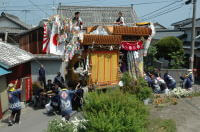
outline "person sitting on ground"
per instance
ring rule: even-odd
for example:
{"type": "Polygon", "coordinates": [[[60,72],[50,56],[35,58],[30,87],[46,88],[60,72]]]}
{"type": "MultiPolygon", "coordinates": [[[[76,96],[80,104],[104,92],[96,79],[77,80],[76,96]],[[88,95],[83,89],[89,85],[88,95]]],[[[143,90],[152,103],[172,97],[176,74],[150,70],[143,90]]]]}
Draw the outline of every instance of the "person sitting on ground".
{"type": "Polygon", "coordinates": [[[148,84],[149,87],[152,87],[152,80],[149,73],[145,73],[147,74],[144,74],[144,78],[148,84]]]}
{"type": "Polygon", "coordinates": [[[59,93],[61,89],[57,84],[55,84],[52,89],[52,90],[47,92],[47,96],[50,98],[50,102],[49,103],[45,105],[46,111],[47,109],[47,114],[49,114],[54,110],[60,112],[60,98],[59,93]]]}
{"type": "Polygon", "coordinates": [[[80,83],[77,84],[76,89],[77,89],[73,97],[72,102],[72,106],[73,110],[77,110],[76,111],[80,109],[82,109],[83,102],[83,98],[84,90],[82,88],[83,84],[81,80],[80,83]]]}
{"type": "Polygon", "coordinates": [[[166,91],[167,87],[167,86],[164,80],[157,74],[155,74],[156,78],[156,80],[157,80],[160,87],[161,92],[164,92],[165,89],[166,91]]]}
{"type": "Polygon", "coordinates": [[[15,90],[17,82],[15,85],[11,83],[8,86],[8,94],[9,104],[10,104],[9,108],[11,111],[11,115],[9,119],[9,126],[12,126],[14,122],[15,123],[20,123],[21,108],[22,108],[20,100],[21,88],[16,90],[16,88],[15,90]],[[14,120],[15,117],[15,122],[14,120]]]}
{"type": "Polygon", "coordinates": [[[119,16],[115,23],[116,24],[125,26],[123,25],[125,25],[124,18],[122,12],[119,12],[118,15],[119,16]]]}
{"type": "Polygon", "coordinates": [[[51,105],[53,108],[54,109],[57,111],[60,111],[60,98],[59,93],[61,89],[56,83],[55,86],[55,87],[53,91],[54,95],[51,99],[51,105]]]}
{"type": "Polygon", "coordinates": [[[54,84],[57,84],[60,88],[64,88],[64,78],[62,77],[60,72],[58,72],[57,75],[54,80],[54,84]]]}
{"type": "Polygon", "coordinates": [[[151,74],[152,86],[152,90],[153,88],[154,93],[160,93],[161,89],[157,79],[155,75],[153,74],[151,74]]]}
{"type": "Polygon", "coordinates": [[[193,79],[192,78],[192,74],[190,71],[189,73],[185,75],[183,82],[183,88],[190,90],[191,90],[192,86],[193,79]]]}
{"type": "Polygon", "coordinates": [[[40,83],[39,82],[35,83],[37,84],[37,87],[34,87],[33,92],[33,98],[32,99],[33,103],[33,107],[35,108],[39,106],[42,106],[43,105],[42,101],[44,101],[40,98],[42,97],[41,94],[44,90],[40,83]]]}
{"type": "Polygon", "coordinates": [[[175,88],[176,88],[176,82],[174,78],[170,75],[169,75],[167,71],[164,75],[164,79],[166,83],[168,88],[172,90],[175,88]]]}
{"type": "Polygon", "coordinates": [[[53,89],[53,84],[51,79],[50,79],[47,81],[47,85],[45,90],[48,91],[54,90],[53,89]]]}

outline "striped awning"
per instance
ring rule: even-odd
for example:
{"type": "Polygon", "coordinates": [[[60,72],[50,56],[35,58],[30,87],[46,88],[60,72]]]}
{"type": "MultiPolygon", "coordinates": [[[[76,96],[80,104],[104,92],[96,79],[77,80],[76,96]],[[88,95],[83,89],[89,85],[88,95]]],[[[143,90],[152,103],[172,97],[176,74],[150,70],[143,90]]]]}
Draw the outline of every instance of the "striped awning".
{"type": "Polygon", "coordinates": [[[11,73],[11,71],[9,71],[1,67],[0,68],[0,76],[5,75],[11,73]]]}

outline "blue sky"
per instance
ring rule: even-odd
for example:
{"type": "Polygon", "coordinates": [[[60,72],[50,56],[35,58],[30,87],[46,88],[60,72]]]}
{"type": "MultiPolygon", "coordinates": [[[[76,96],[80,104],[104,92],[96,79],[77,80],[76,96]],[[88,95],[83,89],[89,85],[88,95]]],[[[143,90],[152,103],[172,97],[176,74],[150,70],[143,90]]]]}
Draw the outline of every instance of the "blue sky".
{"type": "MultiPolygon", "coordinates": [[[[9,13],[16,15],[19,17],[28,24],[37,25],[42,18],[45,18],[55,13],[55,9],[60,1],[63,5],[88,6],[131,6],[131,4],[134,4],[134,8],[139,18],[144,17],[143,19],[147,19],[146,21],[158,22],[163,25],[167,27],[168,27],[172,24],[171,23],[179,21],[187,18],[192,17],[192,4],[188,5],[181,5],[185,0],[132,0],[0,0],[0,10],[9,13]],[[166,6],[166,5],[170,5],[170,6],[166,8],[162,8],[166,6]],[[156,10],[158,11],[154,13],[156,14],[150,13],[156,10]],[[162,16],[156,17],[159,14],[163,14],[162,16]],[[165,13],[172,10],[174,11],[167,13],[165,13]],[[175,10],[176,8],[180,8],[176,10],[175,10]]],[[[200,17],[200,0],[197,0],[197,17],[200,17]]]]}

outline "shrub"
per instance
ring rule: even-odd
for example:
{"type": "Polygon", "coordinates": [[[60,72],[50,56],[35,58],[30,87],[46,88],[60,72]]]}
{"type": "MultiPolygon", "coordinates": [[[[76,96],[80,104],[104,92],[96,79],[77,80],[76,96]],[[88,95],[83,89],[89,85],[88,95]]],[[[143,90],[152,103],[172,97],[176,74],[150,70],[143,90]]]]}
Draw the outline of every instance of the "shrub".
{"type": "Polygon", "coordinates": [[[124,86],[122,87],[122,91],[124,92],[128,92],[132,94],[134,94],[141,100],[143,100],[150,97],[152,93],[152,89],[148,87],[148,85],[146,81],[142,78],[137,79],[139,80],[135,80],[128,74],[130,73],[124,73],[122,79],[121,79],[123,82],[124,86]]]}
{"type": "Polygon", "coordinates": [[[147,125],[148,111],[146,107],[143,103],[136,98],[137,97],[128,93],[123,93],[119,90],[111,90],[113,91],[108,91],[105,93],[89,93],[86,99],[86,102],[83,109],[84,111],[84,116],[88,122],[84,125],[86,126],[86,130],[82,130],[82,132],[138,132],[145,131],[145,126],[147,125]]]}

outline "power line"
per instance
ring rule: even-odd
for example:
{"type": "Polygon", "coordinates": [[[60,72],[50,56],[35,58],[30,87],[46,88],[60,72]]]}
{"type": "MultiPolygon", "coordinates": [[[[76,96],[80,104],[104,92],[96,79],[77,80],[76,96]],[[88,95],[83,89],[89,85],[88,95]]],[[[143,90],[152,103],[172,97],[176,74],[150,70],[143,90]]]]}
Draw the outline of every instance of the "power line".
{"type": "Polygon", "coordinates": [[[175,9],[175,7],[165,10],[164,11],[154,15],[147,18],[141,20],[144,21],[149,20],[155,18],[169,13],[179,9],[183,7],[184,5],[185,4],[181,4],[181,6],[180,4],[178,8],[177,5],[175,9]]]}
{"type": "Polygon", "coordinates": [[[135,5],[139,5],[152,4],[156,4],[161,3],[170,2],[172,1],[167,0],[169,1],[164,1],[156,2],[152,2],[142,3],[132,4],[135,5]]]}
{"type": "Polygon", "coordinates": [[[167,5],[160,8],[156,10],[146,14],[140,17],[142,18],[146,16],[150,15],[154,13],[164,9],[172,5],[173,5],[178,2],[181,2],[183,0],[178,0],[180,1],[175,1],[167,5]]]}
{"type": "Polygon", "coordinates": [[[40,7],[30,0],[28,0],[31,4],[37,8],[48,16],[50,16],[47,12],[40,8],[40,7]]]}
{"type": "MultiPolygon", "coordinates": [[[[10,6],[6,6],[6,8],[13,8],[11,7],[15,8],[19,7],[23,8],[21,7],[26,7],[35,6],[36,8],[44,6],[48,6],[59,5],[54,3],[55,4],[42,4],[38,5],[34,4],[34,6],[30,1],[31,5],[20,5],[10,6]]],[[[71,2],[65,2],[61,4],[75,4],[84,3],[98,1],[103,1],[101,0],[85,0],[87,1],[83,1],[71,2]]],[[[165,3],[173,1],[171,0],[168,0],[164,1],[155,2],[141,3],[136,3],[132,5],[141,5],[150,4],[154,4],[165,3]]],[[[124,5],[120,5],[115,3],[115,2],[110,3],[113,4],[120,6],[127,6],[132,4],[132,3],[124,5]]],[[[2,5],[0,8],[3,8],[2,5]]]]}
{"type": "Polygon", "coordinates": [[[163,15],[167,14],[176,10],[180,9],[183,5],[181,6],[176,8],[172,8],[168,10],[161,12],[160,13],[147,18],[141,20],[144,21],[149,20],[163,15]]]}

